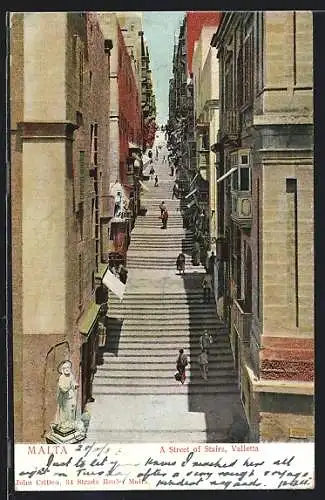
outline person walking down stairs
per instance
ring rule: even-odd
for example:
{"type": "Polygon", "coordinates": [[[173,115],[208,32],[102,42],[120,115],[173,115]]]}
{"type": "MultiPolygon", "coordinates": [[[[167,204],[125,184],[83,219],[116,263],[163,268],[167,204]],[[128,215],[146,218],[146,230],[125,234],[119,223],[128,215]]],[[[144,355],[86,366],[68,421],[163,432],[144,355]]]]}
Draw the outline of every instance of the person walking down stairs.
{"type": "Polygon", "coordinates": [[[208,356],[206,350],[205,352],[203,349],[198,358],[198,361],[202,378],[207,381],[208,379],[208,356]]]}
{"type": "Polygon", "coordinates": [[[212,292],[212,279],[211,275],[207,272],[202,281],[203,294],[203,298],[204,302],[208,302],[209,303],[211,298],[212,292]]]}
{"type": "Polygon", "coordinates": [[[185,274],[185,257],[184,253],[180,253],[177,258],[176,265],[177,269],[179,272],[179,274],[185,274]]]}
{"type": "Polygon", "coordinates": [[[179,349],[179,355],[176,362],[176,366],[177,372],[175,375],[176,380],[179,380],[183,385],[186,379],[186,367],[188,363],[188,360],[186,355],[185,354],[183,349],[179,349]]]}
{"type": "Polygon", "coordinates": [[[167,209],[167,207],[164,201],[162,201],[159,206],[161,213],[162,216],[163,212],[163,211],[167,209]]]}
{"type": "Polygon", "coordinates": [[[159,187],[158,184],[158,177],[156,174],[155,178],[155,182],[154,187],[159,187]]]}
{"type": "Polygon", "coordinates": [[[162,229],[167,229],[168,216],[168,212],[166,208],[161,215],[162,221],[162,229]]]}

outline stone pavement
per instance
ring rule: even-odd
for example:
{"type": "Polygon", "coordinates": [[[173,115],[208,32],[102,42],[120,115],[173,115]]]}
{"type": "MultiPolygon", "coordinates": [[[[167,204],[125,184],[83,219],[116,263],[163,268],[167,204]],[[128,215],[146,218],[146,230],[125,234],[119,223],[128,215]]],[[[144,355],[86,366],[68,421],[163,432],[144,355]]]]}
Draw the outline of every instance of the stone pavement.
{"type": "Polygon", "coordinates": [[[144,191],[142,199],[148,214],[138,218],[131,236],[127,265],[129,272],[126,293],[122,302],[110,295],[108,318],[109,332],[106,346],[100,351],[99,362],[94,381],[95,402],[88,404],[91,417],[87,441],[124,442],[207,442],[224,441],[234,413],[242,412],[237,383],[229,341],[224,327],[217,317],[215,303],[204,304],[202,300],[201,280],[205,271],[203,267],[191,265],[192,233],[184,229],[180,209],[180,200],[171,199],[174,180],[170,175],[168,163],[162,163],[164,151],[163,145],[158,162],[153,163],[159,178],[159,187],[154,188],[154,180],[145,181],[148,191],[144,191]],[[209,351],[209,373],[208,382],[202,379],[197,361],[200,352],[199,338],[206,327],[215,339],[209,351]],[[182,346],[189,359],[186,383],[182,385],[174,380],[178,351],[182,346]],[[186,256],[186,275],[180,277],[176,271],[176,257],[182,250],[186,256]],[[169,214],[167,229],[161,229],[159,203],[165,200],[169,214]]]}

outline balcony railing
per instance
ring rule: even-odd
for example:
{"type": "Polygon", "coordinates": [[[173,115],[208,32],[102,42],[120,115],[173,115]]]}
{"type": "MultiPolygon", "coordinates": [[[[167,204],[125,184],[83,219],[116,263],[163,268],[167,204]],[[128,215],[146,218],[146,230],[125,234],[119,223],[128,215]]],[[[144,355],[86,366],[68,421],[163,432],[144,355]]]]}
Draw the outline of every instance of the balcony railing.
{"type": "Polygon", "coordinates": [[[227,136],[231,139],[236,139],[239,137],[241,129],[240,116],[239,111],[235,110],[226,111],[222,112],[221,117],[221,136],[223,137],[227,136]]]}
{"type": "Polygon", "coordinates": [[[252,317],[252,313],[244,311],[244,299],[234,299],[232,305],[231,314],[233,327],[235,328],[242,342],[249,342],[250,340],[251,323],[252,317]]]}
{"type": "Polygon", "coordinates": [[[250,192],[240,191],[236,191],[232,193],[232,205],[231,216],[232,220],[242,227],[249,228],[251,227],[252,215],[252,198],[250,192]]]}

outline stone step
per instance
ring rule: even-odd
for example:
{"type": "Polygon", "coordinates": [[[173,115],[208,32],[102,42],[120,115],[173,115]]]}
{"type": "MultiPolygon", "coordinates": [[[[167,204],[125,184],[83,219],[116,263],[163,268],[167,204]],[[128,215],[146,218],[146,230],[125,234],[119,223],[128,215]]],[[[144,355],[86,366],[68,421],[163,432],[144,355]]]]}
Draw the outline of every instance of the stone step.
{"type": "MultiPolygon", "coordinates": [[[[190,341],[187,339],[182,341],[179,339],[171,340],[166,342],[162,342],[154,339],[152,341],[146,340],[133,341],[135,340],[124,339],[122,334],[121,338],[116,342],[119,352],[123,350],[137,350],[141,355],[141,351],[150,352],[160,352],[160,350],[168,350],[168,352],[172,351],[177,353],[180,345],[186,351],[191,351],[196,350],[200,353],[201,347],[198,341],[190,341]],[[157,346],[159,341],[159,347],[157,346]]],[[[209,352],[212,356],[216,353],[223,353],[230,349],[229,341],[222,343],[214,343],[210,345],[209,352]]],[[[116,339],[110,336],[108,338],[108,345],[113,344],[116,339]]]]}
{"type": "Polygon", "coordinates": [[[178,317],[182,317],[185,316],[189,318],[199,315],[207,316],[212,315],[216,317],[216,308],[214,303],[210,301],[210,304],[205,304],[202,299],[201,307],[198,305],[193,306],[188,310],[185,305],[176,305],[168,307],[168,306],[154,304],[152,305],[148,304],[137,307],[135,304],[128,307],[123,307],[119,308],[114,304],[109,303],[109,315],[116,318],[116,314],[122,315],[129,314],[136,314],[139,316],[143,315],[171,317],[171,315],[178,317]]]}
{"type": "MultiPolygon", "coordinates": [[[[169,347],[175,349],[181,344],[185,349],[194,348],[200,348],[199,340],[199,336],[194,340],[184,336],[184,337],[179,336],[174,338],[166,339],[167,338],[162,339],[158,337],[154,338],[143,338],[135,340],[129,337],[125,338],[123,332],[121,336],[109,333],[109,342],[113,342],[118,339],[119,350],[127,346],[134,346],[134,348],[145,346],[150,346],[155,345],[159,342],[160,347],[169,347]]],[[[221,340],[216,341],[210,345],[214,345],[218,350],[221,349],[229,348],[229,340],[225,338],[221,340]]]]}
{"type": "MultiPolygon", "coordinates": [[[[102,369],[115,370],[126,370],[130,369],[135,371],[152,370],[156,367],[163,372],[173,370],[175,367],[177,355],[171,360],[163,357],[161,360],[146,358],[145,363],[139,363],[139,358],[135,356],[129,356],[122,358],[121,356],[117,357],[112,353],[103,352],[103,364],[98,364],[102,369]]],[[[209,360],[209,370],[230,369],[234,369],[234,362],[232,356],[219,356],[217,360],[215,355],[209,360]]],[[[188,355],[188,363],[187,368],[190,370],[199,370],[197,359],[193,356],[188,355]]]]}
{"type": "Polygon", "coordinates": [[[165,395],[173,395],[178,394],[183,391],[188,392],[188,396],[196,394],[238,394],[239,392],[237,386],[233,383],[228,383],[230,384],[223,383],[217,386],[189,384],[185,381],[183,385],[175,381],[170,384],[163,386],[145,386],[141,387],[137,386],[120,386],[94,385],[93,390],[93,394],[95,398],[99,395],[114,395],[118,394],[125,395],[152,395],[156,394],[165,395]]]}
{"type": "MultiPolygon", "coordinates": [[[[191,292],[187,294],[186,292],[180,293],[182,292],[171,294],[173,293],[168,293],[162,294],[158,292],[150,294],[138,293],[139,294],[126,292],[123,298],[123,304],[127,305],[130,303],[138,304],[142,302],[145,303],[150,303],[154,304],[158,303],[165,304],[188,304],[189,306],[201,303],[202,299],[202,290],[195,293],[191,292]]],[[[111,301],[120,304],[119,300],[113,293],[110,297],[111,301]]]]}
{"type": "MultiPolygon", "coordinates": [[[[148,364],[139,365],[135,363],[111,363],[107,360],[103,365],[97,365],[97,373],[110,373],[114,376],[123,376],[127,372],[129,376],[148,376],[151,374],[156,377],[158,373],[155,373],[154,367],[148,364]]],[[[214,361],[209,363],[209,375],[211,372],[211,376],[218,375],[219,372],[224,373],[234,373],[234,364],[227,361],[218,363],[214,361]]],[[[175,363],[169,363],[162,363],[158,366],[159,376],[169,375],[171,371],[175,370],[175,363]]],[[[200,374],[200,369],[198,363],[194,361],[193,363],[186,366],[191,374],[200,374]]]]}
{"type": "MultiPolygon", "coordinates": [[[[158,355],[151,355],[151,357],[146,357],[144,361],[142,357],[133,354],[119,353],[118,358],[115,354],[108,352],[103,352],[102,356],[105,363],[120,365],[129,365],[134,364],[140,367],[143,366],[147,366],[158,367],[171,365],[175,367],[177,355],[177,351],[173,359],[172,359],[158,355]]],[[[222,366],[225,364],[234,363],[230,349],[229,352],[214,354],[212,358],[210,356],[209,367],[216,365],[217,367],[222,366]]],[[[192,369],[192,367],[197,365],[197,359],[198,353],[190,353],[186,353],[189,362],[188,367],[192,369]]]]}
{"type": "MultiPolygon", "coordinates": [[[[148,339],[152,339],[154,341],[164,342],[168,342],[172,339],[185,339],[193,341],[199,341],[202,332],[198,330],[194,332],[190,332],[189,330],[182,330],[175,331],[167,329],[165,334],[157,334],[153,331],[123,332],[123,338],[144,340],[148,339]]],[[[229,338],[227,332],[218,330],[210,329],[209,332],[212,335],[214,344],[219,344],[228,341],[229,338]]],[[[120,332],[119,325],[115,326],[111,325],[109,336],[119,336],[120,332]]]]}
{"type": "Polygon", "coordinates": [[[164,246],[168,240],[168,249],[178,247],[182,248],[183,247],[191,250],[192,246],[191,241],[185,241],[184,239],[178,238],[174,236],[171,241],[169,241],[170,235],[168,238],[165,236],[159,240],[155,241],[151,240],[145,241],[140,239],[138,240],[132,240],[128,249],[132,250],[142,248],[154,248],[158,249],[157,258],[163,250],[164,246]]]}
{"type": "Polygon", "coordinates": [[[201,326],[201,328],[216,329],[218,326],[217,320],[214,318],[194,319],[192,320],[178,319],[172,318],[160,319],[162,318],[144,318],[124,319],[123,324],[123,328],[127,326],[128,327],[138,328],[145,327],[151,327],[152,329],[156,329],[161,330],[168,327],[168,326],[177,328],[180,326],[185,327],[189,330],[196,326],[201,326]]]}
{"type": "MultiPolygon", "coordinates": [[[[208,438],[205,430],[189,430],[180,428],[179,430],[175,430],[169,431],[168,429],[164,430],[158,429],[153,430],[145,429],[133,429],[129,431],[112,430],[100,429],[101,441],[109,443],[165,443],[207,443],[205,442],[217,443],[226,442],[228,429],[208,433],[208,438]]],[[[88,432],[87,437],[84,442],[92,443],[93,442],[98,441],[98,431],[96,428],[96,432],[92,431],[88,432]]]]}
{"type": "MultiPolygon", "coordinates": [[[[111,323],[109,325],[109,331],[113,332],[116,331],[120,331],[123,325],[123,335],[130,332],[145,334],[148,332],[152,334],[155,333],[161,332],[162,335],[171,335],[179,333],[179,334],[183,333],[193,336],[197,330],[197,334],[202,334],[203,329],[205,325],[200,324],[185,328],[180,326],[166,325],[159,328],[158,326],[153,326],[149,324],[143,324],[140,329],[138,325],[126,324],[121,322],[119,325],[111,323]]],[[[214,326],[206,325],[206,327],[210,333],[217,332],[218,330],[218,326],[214,326]]]]}
{"type": "MultiPolygon", "coordinates": [[[[150,242],[153,241],[160,241],[161,239],[165,239],[165,233],[154,233],[150,235],[149,233],[145,234],[141,233],[131,233],[131,241],[133,241],[137,240],[150,242]]],[[[184,233],[176,233],[178,236],[191,242],[193,241],[193,236],[187,234],[183,232],[184,233]]]]}
{"type": "MultiPolygon", "coordinates": [[[[194,356],[194,360],[196,361],[196,357],[201,353],[201,348],[198,346],[190,346],[187,344],[181,345],[177,344],[168,346],[156,346],[143,344],[135,347],[133,344],[124,344],[118,348],[118,357],[127,356],[135,356],[142,359],[144,363],[148,358],[157,357],[171,357],[176,359],[178,354],[179,348],[182,347],[186,355],[194,356]]],[[[209,348],[209,356],[211,360],[215,356],[221,356],[231,354],[230,346],[212,347],[209,348]]],[[[109,349],[109,340],[108,342],[108,346],[106,345],[105,349],[109,349]]]]}
{"type": "Polygon", "coordinates": [[[111,307],[109,309],[108,318],[115,318],[117,313],[119,318],[132,319],[144,319],[149,320],[153,319],[166,321],[170,321],[175,319],[179,320],[183,319],[187,321],[191,320],[208,318],[213,319],[218,319],[215,308],[203,309],[199,309],[197,308],[189,311],[184,308],[184,310],[180,309],[175,309],[171,315],[171,310],[161,310],[153,306],[152,310],[148,309],[139,308],[139,310],[134,309],[115,309],[111,307]]]}
{"type": "MultiPolygon", "coordinates": [[[[100,365],[97,369],[96,380],[100,380],[102,382],[108,379],[111,380],[122,380],[120,379],[129,380],[146,380],[149,384],[151,380],[159,380],[161,381],[170,380],[171,374],[174,375],[175,371],[175,366],[169,371],[162,372],[160,369],[158,374],[155,370],[151,371],[139,371],[127,369],[128,370],[115,370],[103,369],[100,365]]],[[[218,369],[211,370],[209,366],[208,375],[208,379],[209,383],[217,382],[226,378],[237,379],[233,369],[216,370],[218,369]]],[[[190,369],[187,375],[190,378],[191,382],[196,381],[203,381],[199,367],[197,370],[190,369]]]]}

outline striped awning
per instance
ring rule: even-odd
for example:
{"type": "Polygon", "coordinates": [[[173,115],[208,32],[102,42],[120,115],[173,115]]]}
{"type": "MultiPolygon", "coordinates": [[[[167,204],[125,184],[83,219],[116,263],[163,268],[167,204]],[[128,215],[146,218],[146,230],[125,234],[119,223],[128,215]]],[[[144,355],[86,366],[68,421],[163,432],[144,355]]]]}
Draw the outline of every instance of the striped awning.
{"type": "Polygon", "coordinates": [[[146,191],[150,191],[150,190],[143,182],[139,180],[139,183],[144,190],[146,191]]]}

